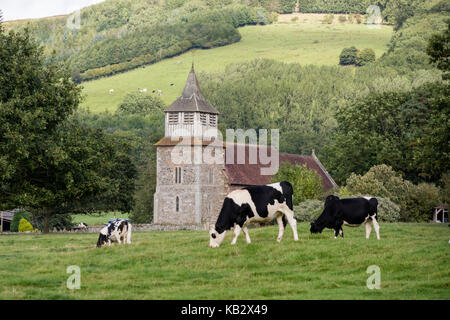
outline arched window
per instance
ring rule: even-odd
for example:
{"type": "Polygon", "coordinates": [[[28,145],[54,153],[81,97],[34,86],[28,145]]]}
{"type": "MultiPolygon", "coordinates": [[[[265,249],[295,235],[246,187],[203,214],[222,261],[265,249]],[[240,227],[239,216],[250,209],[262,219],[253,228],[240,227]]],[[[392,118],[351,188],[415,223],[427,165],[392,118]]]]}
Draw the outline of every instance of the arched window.
{"type": "Polygon", "coordinates": [[[208,174],[208,182],[209,184],[213,184],[214,182],[214,175],[213,168],[210,168],[208,174]]]}
{"type": "Polygon", "coordinates": [[[176,212],[179,212],[180,206],[180,201],[178,195],[176,198],[176,212]]]}
{"type": "Polygon", "coordinates": [[[176,184],[180,184],[182,179],[182,168],[180,167],[175,167],[175,182],[176,184]]]}

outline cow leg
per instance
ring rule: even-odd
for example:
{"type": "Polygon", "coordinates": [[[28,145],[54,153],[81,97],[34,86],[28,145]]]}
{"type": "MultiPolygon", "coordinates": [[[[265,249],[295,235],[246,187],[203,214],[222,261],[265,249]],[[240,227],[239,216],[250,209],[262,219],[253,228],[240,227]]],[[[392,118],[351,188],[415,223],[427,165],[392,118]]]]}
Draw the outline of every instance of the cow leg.
{"type": "Polygon", "coordinates": [[[279,233],[277,238],[277,242],[281,242],[284,232],[284,230],[283,215],[279,215],[277,218],[277,222],[279,227],[279,233]]]}
{"type": "Polygon", "coordinates": [[[379,229],[379,225],[375,217],[372,218],[372,223],[376,233],[377,239],[380,240],[379,229]]]}
{"type": "Polygon", "coordinates": [[[344,237],[343,228],[341,227],[339,231],[340,236],[343,238],[344,237]]]}
{"type": "Polygon", "coordinates": [[[234,229],[234,235],[235,235],[231,243],[232,245],[236,244],[236,242],[241,230],[241,227],[237,224],[235,224],[234,229]]]}
{"type": "Polygon", "coordinates": [[[243,231],[246,237],[246,241],[249,245],[251,242],[251,240],[249,236],[248,229],[246,225],[245,224],[242,228],[243,231]]]}
{"type": "Polygon", "coordinates": [[[285,215],[287,220],[293,231],[294,239],[294,241],[298,241],[297,224],[297,222],[295,218],[294,219],[294,214],[291,210],[287,210],[283,212],[285,215]]]}
{"type": "Polygon", "coordinates": [[[369,239],[371,231],[370,221],[366,221],[365,223],[366,235],[366,239],[369,239]]]}
{"type": "Polygon", "coordinates": [[[336,227],[335,226],[334,233],[334,237],[336,240],[340,232],[340,228],[336,227]]]}

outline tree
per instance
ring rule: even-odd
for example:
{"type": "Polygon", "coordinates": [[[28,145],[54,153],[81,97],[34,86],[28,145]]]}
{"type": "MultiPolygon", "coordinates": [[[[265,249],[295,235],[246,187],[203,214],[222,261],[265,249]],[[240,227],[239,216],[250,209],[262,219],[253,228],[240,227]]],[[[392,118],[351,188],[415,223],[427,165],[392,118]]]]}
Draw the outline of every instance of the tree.
{"type": "Polygon", "coordinates": [[[325,165],[336,180],[342,183],[349,177],[351,173],[361,174],[368,171],[372,166],[384,163],[403,173],[407,179],[416,183],[421,181],[436,182],[440,179],[442,173],[450,170],[450,152],[448,142],[450,138],[448,128],[448,119],[450,112],[450,85],[441,83],[428,83],[412,91],[403,92],[371,93],[365,98],[341,108],[336,115],[339,126],[332,143],[325,148],[325,165]]]}
{"type": "Polygon", "coordinates": [[[341,53],[339,58],[340,60],[339,64],[342,65],[351,65],[356,63],[356,58],[358,53],[358,49],[356,47],[352,46],[353,47],[344,48],[341,53]]]}
{"type": "Polygon", "coordinates": [[[439,34],[433,34],[429,40],[426,51],[430,58],[431,62],[436,64],[436,67],[444,72],[443,79],[449,79],[450,77],[449,70],[450,72],[450,19],[446,21],[447,25],[447,29],[443,32],[439,34]]]}
{"type": "Polygon", "coordinates": [[[294,205],[297,205],[301,202],[310,199],[317,199],[322,192],[322,181],[320,176],[313,170],[308,169],[305,165],[292,165],[289,163],[282,163],[278,171],[270,181],[273,182],[287,181],[291,183],[293,187],[294,195],[294,205]]]}
{"type": "Polygon", "coordinates": [[[355,61],[355,64],[358,66],[363,66],[369,63],[374,62],[376,58],[374,50],[370,48],[365,48],[357,53],[355,61]]]}
{"type": "Polygon", "coordinates": [[[44,64],[43,60],[42,49],[36,46],[26,30],[24,34],[0,32],[0,202],[4,207],[19,206],[28,208],[35,214],[43,217],[44,232],[49,232],[50,218],[56,214],[77,213],[113,209],[130,211],[133,203],[134,182],[136,171],[134,164],[129,154],[129,146],[119,138],[106,134],[101,130],[90,129],[82,126],[71,117],[80,99],[80,89],[71,81],[69,72],[55,64],[44,64]]]}
{"type": "Polygon", "coordinates": [[[160,98],[145,94],[141,93],[128,93],[124,98],[117,109],[117,113],[127,115],[132,114],[143,115],[143,116],[157,113],[161,113],[165,107],[165,105],[160,98]]]}

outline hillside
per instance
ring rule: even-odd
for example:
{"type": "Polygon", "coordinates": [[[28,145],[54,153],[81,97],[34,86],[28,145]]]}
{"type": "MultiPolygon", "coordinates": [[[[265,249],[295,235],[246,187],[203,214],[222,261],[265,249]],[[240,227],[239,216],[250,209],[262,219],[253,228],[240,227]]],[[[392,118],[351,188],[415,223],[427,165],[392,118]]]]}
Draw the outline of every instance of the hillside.
{"type": "Polygon", "coordinates": [[[190,52],[147,66],[110,77],[83,83],[84,91],[86,98],[82,104],[83,108],[88,108],[93,112],[114,111],[127,93],[137,92],[139,88],[147,88],[150,93],[154,90],[162,90],[162,98],[166,103],[170,103],[178,97],[182,89],[193,60],[195,61],[197,73],[203,72],[224,71],[228,64],[252,60],[256,58],[268,58],[286,62],[295,62],[305,65],[337,65],[339,61],[339,54],[344,47],[355,45],[360,48],[370,47],[375,50],[377,57],[381,56],[387,49],[387,45],[392,35],[392,28],[388,26],[383,26],[379,29],[369,29],[365,25],[351,24],[327,25],[321,24],[320,20],[312,19],[306,24],[301,17],[298,23],[279,23],[263,26],[247,26],[238,29],[242,37],[240,42],[227,46],[206,50],[198,50],[190,52]],[[110,94],[109,89],[114,89],[114,93],[110,94]]]}

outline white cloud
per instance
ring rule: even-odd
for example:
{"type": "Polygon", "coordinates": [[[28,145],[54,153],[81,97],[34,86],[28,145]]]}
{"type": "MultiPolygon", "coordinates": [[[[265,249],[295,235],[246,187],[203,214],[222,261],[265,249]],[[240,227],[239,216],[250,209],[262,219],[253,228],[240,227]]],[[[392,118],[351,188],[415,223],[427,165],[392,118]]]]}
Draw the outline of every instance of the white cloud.
{"type": "Polygon", "coordinates": [[[76,10],[90,5],[104,1],[105,0],[0,0],[0,8],[3,13],[3,17],[4,21],[10,20],[34,18],[38,18],[71,13],[76,10]]]}

